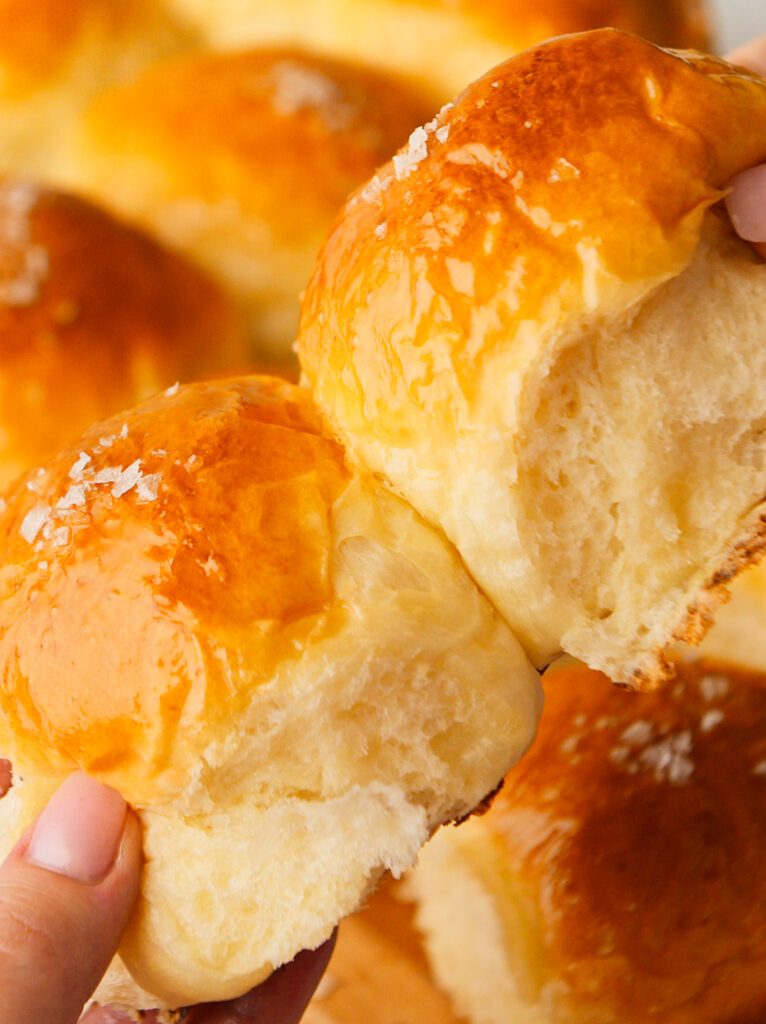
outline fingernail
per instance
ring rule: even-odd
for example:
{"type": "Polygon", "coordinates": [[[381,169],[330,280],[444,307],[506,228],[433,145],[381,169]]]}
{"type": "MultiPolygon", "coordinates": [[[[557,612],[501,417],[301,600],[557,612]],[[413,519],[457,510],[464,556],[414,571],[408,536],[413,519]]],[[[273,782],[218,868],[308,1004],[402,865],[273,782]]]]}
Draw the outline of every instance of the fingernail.
{"type": "Polygon", "coordinates": [[[104,878],[115,860],[125,820],[126,803],[117,791],[98,782],[82,772],[77,772],[66,779],[54,795],[38,819],[25,854],[25,859],[38,866],[87,884],[96,884],[104,878]]]}
{"type": "Polygon", "coordinates": [[[751,242],[766,242],[766,165],[760,165],[740,173],[731,181],[732,191],[726,199],[726,205],[734,227],[738,234],[744,239],[751,242]]]}

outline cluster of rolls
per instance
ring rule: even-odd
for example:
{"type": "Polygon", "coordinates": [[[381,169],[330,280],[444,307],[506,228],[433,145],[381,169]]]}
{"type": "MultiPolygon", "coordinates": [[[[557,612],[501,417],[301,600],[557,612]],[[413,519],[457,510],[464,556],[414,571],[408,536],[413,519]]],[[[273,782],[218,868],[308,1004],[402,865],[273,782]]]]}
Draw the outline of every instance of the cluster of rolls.
{"type": "MultiPolygon", "coordinates": [[[[565,650],[617,680],[649,689],[674,674],[669,645],[700,639],[734,575],[758,559],[766,534],[765,263],[734,233],[720,204],[732,175],[766,158],[766,82],[700,53],[669,51],[614,29],[557,38],[467,81],[540,36],[612,23],[678,45],[705,43],[703,15],[697,3],[450,3],[436,0],[288,3],[4,3],[0,17],[26,30],[2,34],[9,136],[0,204],[0,751],[14,763],[14,785],[0,803],[0,848],[7,849],[66,774],[78,767],[119,789],[141,818],[146,859],[138,908],[96,999],[146,1009],[237,997],[303,948],[319,945],[387,870],[402,873],[440,823],[466,818],[494,790],[532,741],[542,705],[538,672],[565,650]],[[296,332],[304,385],[233,372],[288,359],[296,332]]],[[[680,802],[715,773],[690,766],[692,743],[728,737],[718,704],[702,705],[711,671],[690,664],[680,688],[645,698],[642,733],[597,672],[569,669],[552,678],[542,736],[483,822],[464,826],[458,850],[433,848],[434,883],[417,883],[426,907],[454,866],[460,912],[423,910],[439,974],[481,988],[480,970],[454,971],[445,949],[468,929],[496,937],[486,963],[511,962],[496,1016],[483,1016],[485,996],[457,997],[477,1021],[628,1021],[644,975],[617,976],[648,949],[630,943],[600,904],[587,928],[546,898],[591,884],[593,842],[605,861],[638,839],[582,828],[586,844],[559,870],[552,853],[569,850],[597,787],[591,754],[612,770],[607,790],[636,795],[635,821],[649,821],[661,787],[680,802]],[[564,761],[560,783],[525,785],[556,747],[564,761]],[[557,785],[550,826],[527,827],[557,785]],[[550,939],[537,897],[565,930],[550,939]],[[571,832],[558,830],[576,791],[571,832]],[[601,977],[611,1018],[594,1001],[601,977]]],[[[648,999],[662,1021],[692,1021],[699,977],[728,963],[726,950],[695,958],[693,973],[648,999]]],[[[755,800],[766,756],[750,732],[737,746],[755,800]]],[[[740,680],[730,710],[752,724],[757,688],[740,680]]],[[[609,901],[623,900],[619,864],[609,901]]]]}

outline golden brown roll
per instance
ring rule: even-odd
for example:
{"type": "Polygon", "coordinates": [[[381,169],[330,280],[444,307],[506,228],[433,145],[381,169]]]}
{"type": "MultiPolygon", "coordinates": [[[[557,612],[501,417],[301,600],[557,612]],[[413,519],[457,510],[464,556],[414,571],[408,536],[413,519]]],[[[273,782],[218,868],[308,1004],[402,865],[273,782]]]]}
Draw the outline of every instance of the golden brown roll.
{"type": "Polygon", "coordinates": [[[578,666],[549,674],[544,681],[546,703],[535,745],[510,774],[488,813],[456,829],[442,829],[422,853],[410,887],[420,900],[419,919],[436,976],[472,1024],[754,1024],[766,1015],[766,932],[764,928],[766,821],[766,678],[708,662],[681,669],[679,678],[654,695],[627,693],[614,688],[606,678],[578,666]]]}
{"type": "Polygon", "coordinates": [[[710,42],[706,5],[700,0],[282,0],[278,4],[266,0],[173,0],[175,8],[196,25],[207,40],[218,47],[237,48],[248,45],[291,45],[363,62],[401,74],[436,92],[443,100],[451,99],[471,81],[510,56],[549,37],[612,25],[668,46],[707,48],[710,42]]]}
{"type": "Polygon", "coordinates": [[[607,30],[557,39],[497,67],[410,139],[409,145],[348,201],[324,247],[305,297],[299,343],[301,365],[321,409],[356,460],[381,475],[428,519],[442,528],[539,667],[564,649],[617,680],[648,684],[668,673],[662,650],[674,638],[698,640],[728,580],[763,548],[766,471],[766,356],[762,326],[766,310],[766,264],[734,232],[718,201],[735,172],[766,158],[766,82],[713,58],[662,50],[627,34],[607,30]]]}
{"type": "Polygon", "coordinates": [[[511,633],[470,579],[449,544],[370,475],[347,466],[341,447],[323,434],[308,392],[270,378],[249,377],[171,389],[124,415],[98,425],[7,492],[0,527],[0,749],[13,763],[17,783],[0,802],[0,856],[64,775],[78,767],[118,789],[142,818],[145,858],[139,905],[98,999],[174,1006],[237,996],[304,947],[316,947],[361,900],[385,869],[401,872],[439,822],[466,815],[498,782],[532,739],[541,702],[538,679],[511,633]]]}
{"type": "Polygon", "coordinates": [[[0,180],[0,488],[77,436],[92,423],[134,403],[175,382],[243,366],[246,358],[243,331],[230,303],[208,277],[178,256],[84,200],[19,179],[0,180]]]}
{"type": "Polygon", "coordinates": [[[226,285],[247,312],[256,353],[278,359],[290,354],[297,330],[300,291],[305,286],[322,241],[345,198],[403,143],[412,129],[432,112],[432,104],[399,80],[360,67],[287,50],[217,55],[195,55],[161,64],[130,85],[104,96],[90,111],[82,131],[77,184],[191,256],[226,285]]]}
{"type": "Polygon", "coordinates": [[[111,84],[128,79],[150,63],[191,44],[194,34],[181,20],[167,12],[165,4],[154,0],[0,0],[0,173],[16,172],[60,179],[63,169],[61,160],[76,117],[92,97],[111,84]]]}

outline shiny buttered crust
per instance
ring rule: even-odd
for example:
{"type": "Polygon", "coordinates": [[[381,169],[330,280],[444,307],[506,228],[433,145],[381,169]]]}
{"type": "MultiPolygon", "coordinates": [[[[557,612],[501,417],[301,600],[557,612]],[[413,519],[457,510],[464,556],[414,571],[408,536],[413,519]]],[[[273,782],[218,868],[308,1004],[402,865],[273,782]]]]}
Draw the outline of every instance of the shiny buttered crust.
{"type": "Polygon", "coordinates": [[[534,747],[511,772],[488,813],[456,829],[442,829],[422,853],[411,886],[421,901],[419,919],[437,977],[473,1024],[717,1024],[761,1020],[766,1006],[766,933],[764,926],[766,823],[766,678],[708,662],[685,668],[663,691],[652,695],[621,692],[600,675],[576,666],[546,677],[546,703],[534,747]]]}
{"type": "Polygon", "coordinates": [[[434,104],[400,80],[358,66],[285,49],[224,54],[196,54],[158,65],[130,85],[105,95],[86,116],[75,157],[77,185],[164,238],[212,272],[236,296],[248,314],[256,354],[277,358],[291,353],[297,329],[300,294],[311,273],[320,246],[346,196],[397,150],[413,129],[433,112],[434,104]]]}
{"type": "Polygon", "coordinates": [[[516,53],[553,36],[611,26],[629,31],[663,45],[707,49],[710,39],[706,7],[701,0],[282,0],[278,5],[269,0],[174,0],[172,5],[215,45],[234,49],[247,45],[293,45],[366,63],[407,76],[447,100],[492,67],[516,53]]]}
{"type": "MultiPolygon", "coordinates": [[[[349,468],[339,445],[323,434],[308,392],[271,379],[250,377],[172,389],[122,417],[100,424],[9,491],[0,524],[0,675],[0,748],[23,780],[0,805],[7,845],[60,778],[78,766],[119,790],[141,816],[146,860],[139,905],[119,952],[135,983],[169,1006],[234,997],[254,985],[272,967],[327,938],[340,917],[352,911],[385,869],[401,872],[439,822],[466,815],[495,786],[532,738],[541,702],[537,677],[513,636],[470,580],[449,544],[367,474],[349,468]]],[[[119,998],[119,990],[105,986],[96,998],[119,998]]]]}
{"type": "Polygon", "coordinates": [[[202,272],[139,232],[77,197],[43,188],[23,179],[0,179],[0,488],[77,436],[92,423],[133,404],[178,381],[241,368],[247,359],[243,329],[228,299],[202,272]]]}
{"type": "Polygon", "coordinates": [[[305,298],[299,342],[299,358],[319,405],[356,460],[387,478],[422,514],[442,528],[539,666],[563,648],[621,681],[649,684],[669,671],[661,651],[672,638],[698,639],[725,582],[762,547],[761,504],[766,487],[764,464],[766,265],[735,233],[716,205],[733,173],[766,158],[766,82],[709,57],[668,52],[618,31],[607,30],[554,40],[501,65],[411,137],[409,145],[349,200],[326,243],[305,298]]]}
{"type": "Polygon", "coordinates": [[[91,98],[110,85],[129,78],[154,61],[193,44],[197,35],[158,0],[0,0],[0,172],[36,173],[59,180],[64,170],[63,159],[66,143],[76,117],[91,98]]]}

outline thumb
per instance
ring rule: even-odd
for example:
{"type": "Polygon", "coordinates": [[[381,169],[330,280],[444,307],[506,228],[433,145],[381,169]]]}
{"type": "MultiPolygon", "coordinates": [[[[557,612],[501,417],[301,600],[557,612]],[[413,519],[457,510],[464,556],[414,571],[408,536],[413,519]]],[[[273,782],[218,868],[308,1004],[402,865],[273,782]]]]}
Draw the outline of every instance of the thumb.
{"type": "Polygon", "coordinates": [[[32,828],[23,837],[0,867],[0,983],[2,1024],[72,1024],[77,1021],[85,1003],[94,990],[114,954],[137,898],[141,856],[140,825],[119,794],[78,771],[63,783],[32,828]]]}

